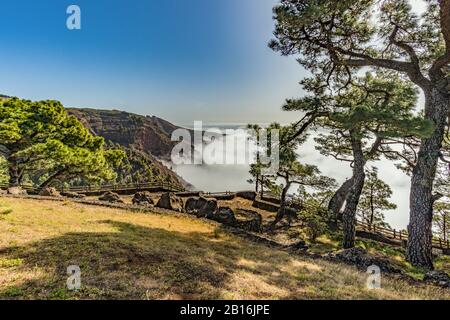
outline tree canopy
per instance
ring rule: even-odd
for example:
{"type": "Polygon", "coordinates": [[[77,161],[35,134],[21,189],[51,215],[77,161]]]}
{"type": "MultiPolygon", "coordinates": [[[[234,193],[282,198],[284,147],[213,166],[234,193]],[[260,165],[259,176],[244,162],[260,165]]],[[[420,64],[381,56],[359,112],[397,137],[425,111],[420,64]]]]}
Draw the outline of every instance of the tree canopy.
{"type": "MultiPolygon", "coordinates": [[[[427,11],[420,17],[414,12],[408,0],[282,0],[274,9],[275,28],[274,37],[269,46],[284,55],[296,55],[299,63],[310,71],[316,79],[312,86],[309,80],[301,82],[306,89],[319,91],[324,89],[338,91],[351,85],[356,74],[367,68],[394,72],[421,88],[425,96],[424,117],[433,123],[433,131],[429,136],[420,138],[417,156],[413,165],[411,186],[409,235],[407,251],[407,258],[413,265],[432,269],[432,229],[433,205],[437,198],[433,190],[436,171],[450,111],[450,0],[427,0],[427,11]],[[315,86],[318,82],[323,83],[321,87],[315,86]]],[[[309,123],[300,123],[299,132],[309,123]]]]}
{"type": "Polygon", "coordinates": [[[26,176],[42,188],[48,185],[57,178],[62,178],[66,181],[76,177],[81,177],[91,180],[112,180],[116,177],[112,168],[119,163],[124,156],[123,152],[116,150],[105,150],[103,138],[91,134],[76,117],[68,115],[61,103],[56,101],[42,101],[36,102],[14,98],[0,102],[0,137],[8,165],[9,182],[16,185],[22,183],[26,176]]]}

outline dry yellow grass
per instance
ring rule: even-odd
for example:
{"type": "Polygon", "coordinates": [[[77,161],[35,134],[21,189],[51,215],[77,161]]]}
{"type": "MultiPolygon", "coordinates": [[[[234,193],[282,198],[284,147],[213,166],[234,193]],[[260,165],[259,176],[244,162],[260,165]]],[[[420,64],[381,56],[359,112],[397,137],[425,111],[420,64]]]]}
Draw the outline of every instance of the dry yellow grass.
{"type": "Polygon", "coordinates": [[[427,299],[450,298],[449,292],[430,286],[411,286],[402,281],[384,277],[381,290],[366,290],[366,275],[351,267],[292,255],[238,238],[227,233],[214,224],[179,216],[133,213],[128,211],[89,206],[68,202],[57,202],[0,198],[0,210],[8,213],[0,215],[0,298],[25,299],[258,299],[427,299]],[[70,265],[81,266],[82,289],[76,292],[66,290],[66,268],[70,265]]]}

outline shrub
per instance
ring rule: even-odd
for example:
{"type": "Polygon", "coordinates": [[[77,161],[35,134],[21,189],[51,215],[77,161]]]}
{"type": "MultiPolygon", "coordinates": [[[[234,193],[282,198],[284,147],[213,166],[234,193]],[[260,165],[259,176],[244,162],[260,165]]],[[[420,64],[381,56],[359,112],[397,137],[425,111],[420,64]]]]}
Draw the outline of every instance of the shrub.
{"type": "Polygon", "coordinates": [[[328,225],[325,218],[319,212],[315,212],[315,213],[304,210],[299,212],[299,218],[302,222],[306,235],[310,241],[314,242],[320,236],[328,232],[328,225]]]}

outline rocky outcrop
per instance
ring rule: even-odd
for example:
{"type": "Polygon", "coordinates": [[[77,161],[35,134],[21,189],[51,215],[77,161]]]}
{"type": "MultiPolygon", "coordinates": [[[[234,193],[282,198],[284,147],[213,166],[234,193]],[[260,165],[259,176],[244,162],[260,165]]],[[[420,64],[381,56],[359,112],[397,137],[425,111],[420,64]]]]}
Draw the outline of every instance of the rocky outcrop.
{"type": "Polygon", "coordinates": [[[163,194],[162,194],[159,200],[156,205],[156,207],[164,209],[172,210],[173,211],[182,212],[183,210],[183,203],[182,199],[176,196],[175,194],[171,193],[165,193],[163,194]]]}
{"type": "Polygon", "coordinates": [[[231,208],[227,207],[220,207],[216,212],[213,217],[212,220],[231,226],[236,226],[237,222],[234,212],[231,208]]]}
{"type": "Polygon", "coordinates": [[[258,194],[254,191],[239,191],[241,192],[236,192],[236,196],[244,199],[254,201],[256,199],[257,195],[258,194]]]}
{"type": "Polygon", "coordinates": [[[370,254],[365,250],[361,248],[350,248],[352,249],[343,250],[333,253],[327,255],[328,259],[336,261],[336,260],[344,263],[356,266],[360,270],[366,271],[369,267],[374,265],[380,268],[381,272],[392,273],[401,273],[401,269],[393,264],[392,262],[384,258],[375,256],[370,254]]]}
{"type": "Polygon", "coordinates": [[[217,200],[209,200],[198,210],[197,215],[197,217],[204,218],[212,219],[214,215],[218,208],[218,205],[217,200]]]}
{"type": "Polygon", "coordinates": [[[278,212],[279,208],[279,206],[270,202],[263,201],[261,200],[255,199],[255,200],[253,203],[253,207],[263,210],[271,212],[278,212]]]}
{"type": "Polygon", "coordinates": [[[176,143],[171,140],[171,134],[179,127],[154,116],[144,116],[116,110],[77,109],[69,108],[68,112],[74,115],[91,131],[97,135],[101,136],[108,140],[126,147],[141,151],[163,159],[170,159],[171,151],[176,143]]]}
{"type": "Polygon", "coordinates": [[[20,187],[9,187],[7,190],[7,194],[12,195],[27,195],[27,191],[23,189],[20,187]]]}
{"type": "Polygon", "coordinates": [[[424,279],[424,281],[438,286],[446,288],[450,288],[450,277],[446,272],[439,270],[434,270],[425,274],[424,279]]]}
{"type": "Polygon", "coordinates": [[[156,180],[168,182],[180,188],[184,187],[188,189],[194,188],[169,168],[162,163],[159,159],[170,160],[171,151],[176,143],[171,141],[171,134],[175,130],[180,128],[162,119],[155,117],[144,116],[115,110],[77,109],[69,108],[68,112],[78,118],[80,122],[94,134],[105,138],[107,148],[121,149],[126,153],[127,157],[116,171],[118,183],[129,183],[132,181],[139,181],[143,183],[154,181],[156,180]]]}
{"type": "Polygon", "coordinates": [[[304,240],[300,240],[295,243],[291,245],[288,247],[290,250],[297,251],[307,251],[309,247],[308,246],[304,240]]]}
{"type": "Polygon", "coordinates": [[[199,191],[187,191],[185,192],[178,192],[177,191],[176,196],[184,198],[200,197],[201,196],[201,192],[199,191]]]}
{"type": "Polygon", "coordinates": [[[133,197],[132,202],[134,205],[149,206],[154,206],[155,204],[155,202],[153,198],[152,197],[150,192],[137,192],[133,197]]]}
{"type": "Polygon", "coordinates": [[[249,210],[238,209],[236,212],[235,216],[237,220],[237,224],[241,229],[252,232],[260,232],[262,227],[262,216],[258,213],[254,211],[249,210]]]}
{"type": "Polygon", "coordinates": [[[198,198],[192,197],[187,200],[185,206],[185,213],[193,214],[200,218],[205,218],[212,219],[213,215],[214,215],[218,208],[217,200],[213,199],[208,199],[201,197],[198,198]]]}
{"type": "Polygon", "coordinates": [[[68,198],[77,199],[82,199],[86,197],[85,195],[74,192],[67,191],[65,192],[61,192],[61,195],[68,198]]]}
{"type": "Polygon", "coordinates": [[[61,197],[61,196],[60,192],[55,189],[57,188],[51,187],[47,187],[43,189],[39,192],[40,197],[41,196],[56,197],[61,197]]]}
{"type": "Polygon", "coordinates": [[[124,203],[124,202],[120,197],[119,195],[113,192],[107,192],[98,198],[100,199],[98,200],[112,203],[124,203]]]}

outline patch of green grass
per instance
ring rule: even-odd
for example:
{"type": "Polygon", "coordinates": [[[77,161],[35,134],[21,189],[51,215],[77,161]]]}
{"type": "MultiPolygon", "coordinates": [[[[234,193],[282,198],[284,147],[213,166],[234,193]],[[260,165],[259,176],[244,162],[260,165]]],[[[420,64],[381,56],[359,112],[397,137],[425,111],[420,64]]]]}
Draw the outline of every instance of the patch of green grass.
{"type": "Polygon", "coordinates": [[[0,296],[6,297],[9,298],[15,298],[19,297],[23,295],[23,290],[17,287],[11,287],[1,291],[0,292],[0,296]]]}
{"type": "Polygon", "coordinates": [[[22,265],[23,261],[24,260],[19,258],[11,259],[5,258],[1,258],[0,261],[0,268],[9,268],[16,267],[22,265]]]}
{"type": "Polygon", "coordinates": [[[53,291],[49,294],[50,298],[50,299],[55,300],[65,300],[69,299],[71,295],[70,294],[67,290],[68,289],[62,288],[64,289],[61,289],[53,291]]]}
{"type": "Polygon", "coordinates": [[[435,260],[435,265],[436,269],[442,270],[448,272],[446,273],[450,273],[450,256],[442,255],[435,260]]]}

